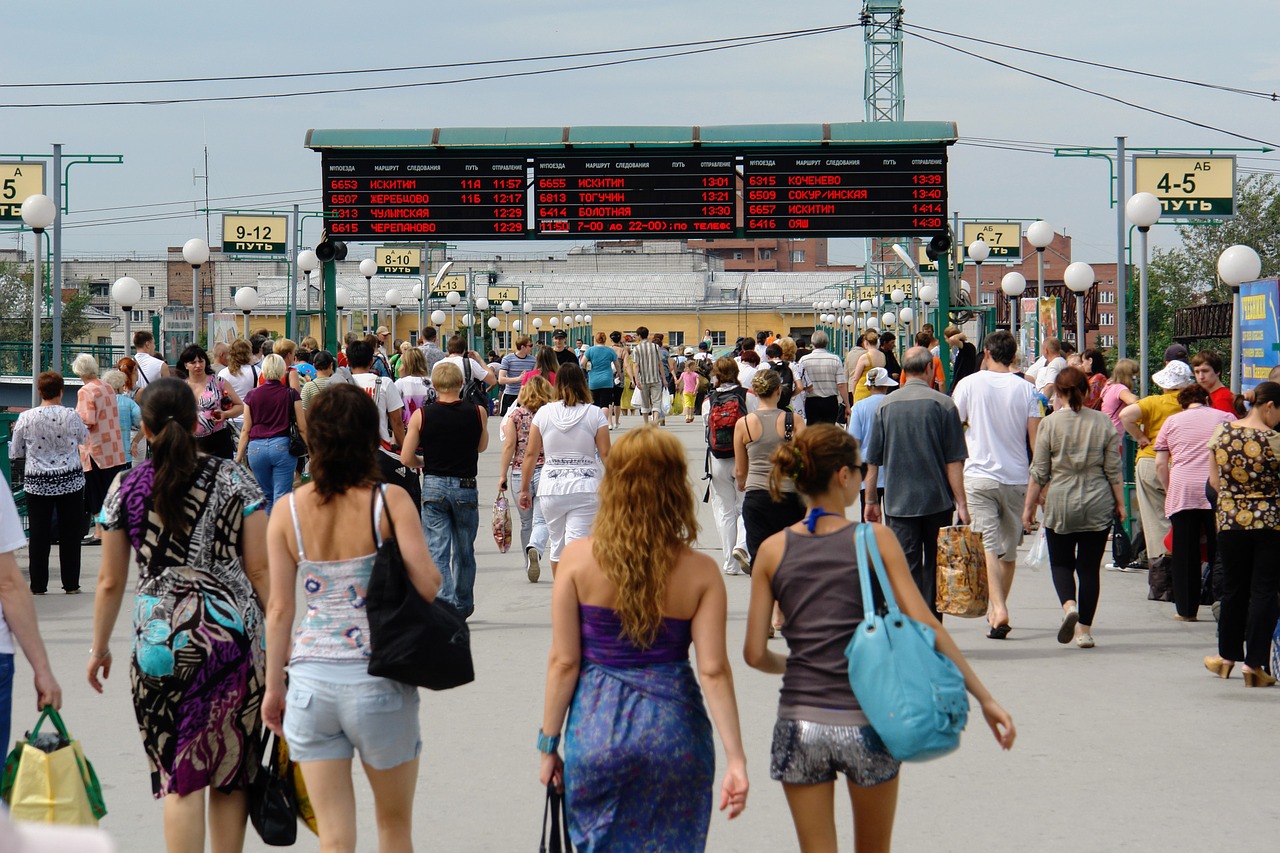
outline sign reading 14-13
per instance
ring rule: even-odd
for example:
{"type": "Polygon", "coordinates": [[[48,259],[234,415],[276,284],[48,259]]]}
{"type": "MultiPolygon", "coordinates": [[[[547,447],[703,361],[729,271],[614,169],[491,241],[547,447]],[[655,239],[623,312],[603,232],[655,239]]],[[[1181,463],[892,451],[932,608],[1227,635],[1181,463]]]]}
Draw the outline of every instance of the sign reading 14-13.
{"type": "Polygon", "coordinates": [[[1236,183],[1236,161],[1234,156],[1206,157],[1150,156],[1134,156],[1134,192],[1148,192],[1160,199],[1163,217],[1232,217],[1236,215],[1235,191],[1236,183]]]}
{"type": "Polygon", "coordinates": [[[30,196],[45,193],[45,168],[43,163],[29,161],[0,162],[0,222],[21,222],[21,204],[30,196]]]}
{"type": "Polygon", "coordinates": [[[283,216],[256,216],[227,214],[223,216],[222,243],[223,252],[230,255],[257,254],[287,255],[288,219],[283,216]]]}

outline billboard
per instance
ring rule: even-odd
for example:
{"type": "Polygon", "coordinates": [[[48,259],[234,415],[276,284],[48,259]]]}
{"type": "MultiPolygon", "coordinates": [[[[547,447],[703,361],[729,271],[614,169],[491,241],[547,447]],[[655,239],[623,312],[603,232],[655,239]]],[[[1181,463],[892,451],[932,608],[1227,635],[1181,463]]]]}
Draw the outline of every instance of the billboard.
{"type": "Polygon", "coordinates": [[[1242,313],[1240,325],[1241,331],[1241,390],[1248,390],[1267,380],[1270,370],[1280,362],[1280,321],[1277,309],[1280,302],[1280,282],[1276,278],[1242,284],[1240,288],[1242,313]]]}

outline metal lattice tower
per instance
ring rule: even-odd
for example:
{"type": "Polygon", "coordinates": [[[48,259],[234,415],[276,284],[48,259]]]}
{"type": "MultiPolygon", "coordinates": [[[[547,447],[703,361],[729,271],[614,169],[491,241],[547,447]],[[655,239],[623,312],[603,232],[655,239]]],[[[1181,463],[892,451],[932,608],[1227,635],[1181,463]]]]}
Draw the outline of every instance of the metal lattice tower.
{"type": "Polygon", "coordinates": [[[905,102],[903,83],[903,42],[901,26],[903,11],[901,0],[864,0],[861,17],[864,30],[865,62],[864,95],[866,120],[872,122],[888,121],[899,122],[904,120],[905,102]]]}

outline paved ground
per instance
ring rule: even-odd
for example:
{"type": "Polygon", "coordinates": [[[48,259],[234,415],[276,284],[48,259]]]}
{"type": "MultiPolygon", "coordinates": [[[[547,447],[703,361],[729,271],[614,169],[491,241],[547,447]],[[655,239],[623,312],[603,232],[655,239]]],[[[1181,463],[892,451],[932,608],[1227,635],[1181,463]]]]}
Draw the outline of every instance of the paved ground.
{"type": "MultiPolygon", "coordinates": [[[[983,638],[984,621],[947,620],[963,651],[1018,724],[1019,739],[1011,754],[999,751],[979,716],[972,719],[961,750],[945,759],[904,769],[896,832],[897,849],[912,851],[1259,851],[1275,849],[1275,827],[1280,824],[1280,690],[1246,690],[1238,674],[1225,683],[1206,674],[1199,660],[1216,649],[1214,622],[1183,624],[1171,621],[1172,606],[1146,602],[1146,575],[1104,572],[1103,597],[1094,632],[1099,646],[1091,651],[1057,645],[1054,639],[1060,613],[1047,572],[1022,571],[1011,598],[1014,630],[1005,643],[983,638]]],[[[479,542],[478,610],[472,622],[477,682],[465,688],[438,694],[424,691],[421,715],[425,744],[417,797],[416,837],[421,850],[504,851],[534,850],[543,806],[533,739],[541,718],[551,583],[528,584],[515,554],[499,555],[482,522],[479,542]]],[[[97,767],[110,813],[103,823],[123,851],[163,851],[161,807],[149,797],[148,773],[134,721],[126,670],[115,673],[103,697],[92,693],[84,677],[94,597],[51,594],[37,601],[41,625],[65,693],[65,719],[97,767]]],[[[780,680],[735,663],[735,676],[752,786],[747,811],[733,823],[714,815],[708,849],[715,851],[770,851],[796,849],[782,788],[768,778],[769,743],[780,680]]],[[[741,649],[750,580],[729,577],[729,648],[741,649]]],[[[34,721],[30,672],[19,656],[14,729],[17,734],[34,721]]],[[[696,481],[702,469],[701,431],[673,420],[671,430],[685,442],[696,481]]],[[[499,450],[496,440],[482,460],[481,504],[495,496],[499,450]]],[[[370,795],[360,781],[361,850],[376,850],[370,795]]],[[[709,505],[699,504],[703,547],[719,556],[709,505]]],[[[837,807],[843,849],[852,850],[850,809],[845,798],[837,807]]],[[[86,593],[92,590],[99,552],[86,548],[86,593]]],[[[113,638],[115,649],[127,648],[127,605],[113,638]]],[[[297,850],[317,850],[316,840],[304,831],[297,850]]],[[[251,830],[249,850],[265,850],[251,830]]]]}

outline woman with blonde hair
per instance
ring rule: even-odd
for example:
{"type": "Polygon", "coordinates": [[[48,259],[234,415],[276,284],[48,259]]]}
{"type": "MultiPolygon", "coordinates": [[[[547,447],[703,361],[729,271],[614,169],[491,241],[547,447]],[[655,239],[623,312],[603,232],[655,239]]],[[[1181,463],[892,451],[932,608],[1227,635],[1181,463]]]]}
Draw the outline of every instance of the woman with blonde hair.
{"type": "Polygon", "coordinates": [[[745,809],[748,784],[731,669],[725,647],[727,595],[714,561],[696,551],[697,523],[684,449],[676,438],[650,425],[623,435],[610,457],[609,468],[598,490],[599,509],[591,535],[566,547],[552,596],[552,645],[548,666],[544,714],[537,745],[542,755],[540,779],[566,789],[570,834],[575,845],[588,850],[703,850],[710,818],[715,765],[711,726],[703,705],[704,694],[728,760],[719,800],[731,819],[745,809]],[[688,659],[691,642],[696,653],[697,680],[688,659]],[[564,759],[558,752],[563,727],[565,746],[564,759]]]}
{"type": "Polygon", "coordinates": [[[866,371],[874,367],[886,367],[886,357],[879,349],[879,334],[877,330],[870,328],[865,331],[865,349],[862,356],[860,356],[852,374],[849,378],[849,387],[853,389],[853,402],[855,403],[869,396],[871,392],[865,382],[861,381],[866,371]]]}
{"type": "Polygon", "coordinates": [[[273,353],[282,357],[285,363],[287,372],[287,386],[300,393],[302,389],[302,381],[296,368],[297,360],[297,346],[295,342],[287,338],[282,338],[273,343],[273,353]]]}
{"type": "Polygon", "coordinates": [[[424,354],[417,347],[410,347],[403,352],[398,361],[398,369],[399,377],[395,381],[396,388],[400,393],[403,404],[402,415],[406,427],[414,412],[435,401],[438,395],[433,386],[424,354]]]}
{"type": "MultiPolygon", "coordinates": [[[[233,387],[240,401],[258,384],[260,370],[253,360],[253,354],[249,341],[242,338],[238,338],[229,345],[227,359],[227,366],[218,371],[218,377],[233,387]]],[[[243,413],[227,421],[237,442],[243,425],[243,413]]]]}
{"type": "Polygon", "coordinates": [[[1139,366],[1136,362],[1130,359],[1121,359],[1116,362],[1110,378],[1102,389],[1100,410],[1110,418],[1121,438],[1122,444],[1125,430],[1120,418],[1120,411],[1138,400],[1135,391],[1139,366]]]}
{"type": "MultiPolygon", "coordinates": [[[[512,490],[518,495],[522,481],[522,468],[533,418],[542,406],[554,400],[554,388],[539,375],[523,385],[516,399],[516,404],[509,409],[501,424],[503,447],[499,491],[505,491],[508,486],[508,470],[514,486],[512,490]]],[[[521,545],[526,558],[526,573],[530,582],[536,582],[540,576],[540,560],[546,548],[549,531],[537,500],[537,488],[544,459],[540,457],[535,463],[531,486],[532,506],[528,508],[519,507],[521,545]]]]}
{"type": "Polygon", "coordinates": [[[273,353],[264,358],[262,364],[263,384],[249,392],[244,401],[244,423],[239,439],[235,460],[241,464],[248,463],[264,494],[266,512],[270,514],[275,501],[292,490],[296,459],[289,451],[289,432],[291,416],[305,439],[306,433],[306,417],[299,393],[284,384],[286,368],[284,359],[273,353]]]}

